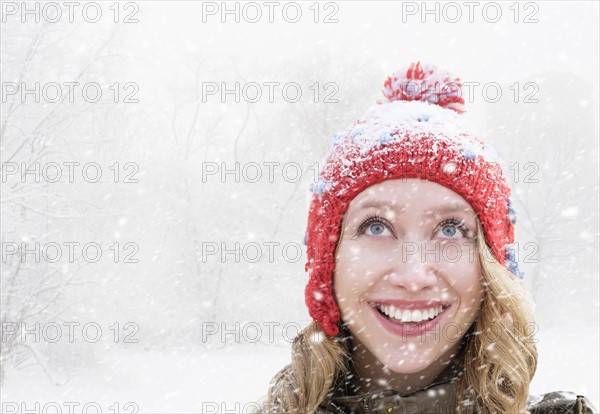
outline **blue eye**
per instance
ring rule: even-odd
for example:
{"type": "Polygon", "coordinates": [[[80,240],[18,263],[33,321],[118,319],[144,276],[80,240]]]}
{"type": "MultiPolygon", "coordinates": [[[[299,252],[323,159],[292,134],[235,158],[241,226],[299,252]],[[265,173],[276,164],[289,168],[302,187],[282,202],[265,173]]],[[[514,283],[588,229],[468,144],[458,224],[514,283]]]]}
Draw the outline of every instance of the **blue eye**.
{"type": "Polygon", "coordinates": [[[470,237],[470,232],[462,220],[454,219],[454,218],[443,221],[436,230],[436,233],[439,233],[442,238],[451,238],[470,237]]]}
{"type": "Polygon", "coordinates": [[[372,216],[367,216],[363,221],[358,230],[357,235],[364,234],[371,236],[378,236],[382,235],[384,236],[389,235],[393,235],[392,231],[390,230],[391,226],[383,219],[376,215],[372,216]],[[386,234],[387,231],[390,234],[386,234]]]}
{"type": "Polygon", "coordinates": [[[372,223],[368,228],[371,232],[372,234],[377,235],[381,234],[385,231],[385,227],[383,224],[379,223],[372,223]]]}
{"type": "Polygon", "coordinates": [[[457,228],[452,225],[444,225],[441,230],[444,235],[449,237],[453,237],[457,232],[457,228]]]}

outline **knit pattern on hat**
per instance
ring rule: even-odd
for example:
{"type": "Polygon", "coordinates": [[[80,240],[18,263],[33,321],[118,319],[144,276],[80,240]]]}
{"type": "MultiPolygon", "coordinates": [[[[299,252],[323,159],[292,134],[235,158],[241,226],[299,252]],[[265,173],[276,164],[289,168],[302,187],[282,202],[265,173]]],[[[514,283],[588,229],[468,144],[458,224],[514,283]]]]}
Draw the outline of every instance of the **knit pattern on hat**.
{"type": "Polygon", "coordinates": [[[460,114],[464,102],[460,96],[460,80],[436,71],[435,67],[427,64],[425,72],[418,64],[412,64],[409,68],[397,73],[384,84],[384,95],[389,99],[371,108],[347,130],[337,136],[322,168],[319,181],[310,186],[313,193],[309,210],[306,236],[307,258],[305,270],[309,272],[309,280],[305,290],[305,300],[311,317],[329,336],[337,335],[340,313],[333,293],[333,273],[335,266],[335,247],[340,236],[343,216],[354,197],[367,188],[388,179],[418,178],[438,183],[461,195],[474,209],[483,227],[486,240],[495,258],[520,277],[511,246],[514,241],[514,210],[510,204],[510,190],[504,177],[495,152],[481,140],[460,114]],[[408,75],[418,76],[422,93],[417,94],[414,85],[410,91],[410,99],[406,98],[406,85],[413,81],[408,75]],[[450,81],[453,85],[445,89],[439,85],[440,80],[450,81]],[[434,79],[429,84],[423,73],[429,73],[434,79]]]}

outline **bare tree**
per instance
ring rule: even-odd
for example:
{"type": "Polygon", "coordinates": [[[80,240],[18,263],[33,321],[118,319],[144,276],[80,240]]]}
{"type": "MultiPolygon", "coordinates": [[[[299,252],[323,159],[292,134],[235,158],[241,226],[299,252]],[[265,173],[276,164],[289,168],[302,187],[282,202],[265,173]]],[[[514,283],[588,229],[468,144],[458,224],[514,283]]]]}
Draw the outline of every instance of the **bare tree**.
{"type": "MultiPolygon", "coordinates": [[[[0,324],[18,329],[16,334],[3,335],[0,356],[0,382],[4,381],[8,364],[20,369],[36,362],[52,382],[60,383],[47,363],[48,358],[39,340],[23,340],[20,330],[60,319],[87,297],[66,300],[67,293],[76,286],[87,283],[79,277],[86,264],[79,258],[68,264],[46,260],[40,255],[45,243],[65,236],[56,233],[55,222],[61,220],[101,219],[107,216],[99,204],[59,183],[52,183],[39,177],[40,166],[52,161],[58,161],[70,153],[77,153],[77,122],[89,125],[89,114],[84,106],[70,104],[66,93],[62,94],[58,102],[47,105],[25,100],[19,93],[7,96],[7,102],[3,107],[0,133],[3,173],[1,197],[3,258],[1,276],[1,301],[0,324]],[[23,178],[20,173],[25,170],[35,171],[36,177],[23,178]],[[17,167],[17,173],[8,175],[9,167],[17,167]]],[[[32,27],[25,25],[2,32],[3,80],[15,82],[18,87],[30,86],[51,75],[58,69],[48,64],[49,56],[57,52],[56,43],[70,35],[45,22],[32,27]]],[[[114,30],[103,37],[89,56],[82,56],[72,80],[78,82],[93,74],[94,67],[110,55],[108,49],[118,30],[114,30]]]]}

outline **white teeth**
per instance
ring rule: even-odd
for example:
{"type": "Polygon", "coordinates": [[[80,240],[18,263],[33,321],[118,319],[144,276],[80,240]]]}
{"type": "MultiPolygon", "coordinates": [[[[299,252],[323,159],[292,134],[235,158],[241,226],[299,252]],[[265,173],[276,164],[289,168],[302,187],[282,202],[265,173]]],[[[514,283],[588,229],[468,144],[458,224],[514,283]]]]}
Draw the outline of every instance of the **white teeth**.
{"type": "Polygon", "coordinates": [[[407,310],[404,310],[402,313],[402,318],[401,318],[403,322],[411,322],[411,318],[412,316],[411,311],[407,310]]]}
{"type": "Polygon", "coordinates": [[[412,321],[415,322],[421,322],[422,318],[422,314],[420,310],[416,310],[412,312],[412,321]]]}
{"type": "Polygon", "coordinates": [[[396,308],[392,305],[377,305],[378,309],[391,318],[404,322],[419,322],[424,321],[431,320],[438,316],[438,314],[442,312],[444,306],[433,307],[428,309],[410,310],[404,310],[396,308]]]}

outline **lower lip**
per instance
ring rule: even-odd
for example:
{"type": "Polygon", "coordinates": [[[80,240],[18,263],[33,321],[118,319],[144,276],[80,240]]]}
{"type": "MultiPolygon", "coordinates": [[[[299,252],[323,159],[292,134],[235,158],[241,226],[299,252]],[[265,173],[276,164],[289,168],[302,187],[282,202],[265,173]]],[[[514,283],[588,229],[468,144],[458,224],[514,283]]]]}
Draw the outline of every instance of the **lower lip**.
{"type": "Polygon", "coordinates": [[[449,307],[444,308],[434,319],[426,321],[405,323],[401,322],[395,322],[387,318],[380,313],[376,306],[373,306],[372,309],[380,323],[390,332],[395,335],[406,337],[417,336],[429,331],[433,330],[440,321],[441,318],[446,312],[449,307]]]}

